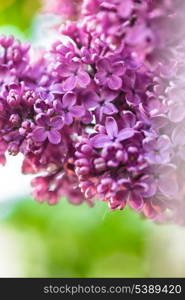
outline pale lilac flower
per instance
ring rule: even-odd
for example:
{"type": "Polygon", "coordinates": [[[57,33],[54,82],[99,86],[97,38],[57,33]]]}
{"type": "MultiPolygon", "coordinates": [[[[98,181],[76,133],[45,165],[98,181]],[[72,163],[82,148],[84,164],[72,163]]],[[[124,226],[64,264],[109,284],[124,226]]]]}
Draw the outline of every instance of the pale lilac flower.
{"type": "Polygon", "coordinates": [[[156,167],[152,170],[152,174],[150,176],[150,181],[152,184],[155,191],[154,195],[157,191],[157,190],[165,196],[168,197],[172,197],[177,196],[178,190],[179,192],[179,187],[177,179],[177,175],[176,168],[175,166],[171,164],[166,164],[168,165],[163,165],[156,167]]]}
{"type": "Polygon", "coordinates": [[[185,108],[184,110],[185,102],[185,90],[181,88],[177,87],[173,87],[175,88],[171,88],[168,92],[168,97],[169,111],[168,116],[169,114],[169,119],[173,122],[177,123],[182,121],[185,117],[185,108]]]}
{"type": "Polygon", "coordinates": [[[181,123],[177,125],[176,126],[173,130],[172,135],[172,142],[173,142],[175,146],[184,146],[185,144],[185,127],[183,123],[181,123]]]}
{"type": "Polygon", "coordinates": [[[148,139],[144,140],[143,145],[144,143],[144,148],[146,152],[145,157],[149,163],[154,164],[164,164],[169,163],[171,154],[171,143],[169,137],[165,135],[161,135],[157,140],[152,140],[148,139]]]}

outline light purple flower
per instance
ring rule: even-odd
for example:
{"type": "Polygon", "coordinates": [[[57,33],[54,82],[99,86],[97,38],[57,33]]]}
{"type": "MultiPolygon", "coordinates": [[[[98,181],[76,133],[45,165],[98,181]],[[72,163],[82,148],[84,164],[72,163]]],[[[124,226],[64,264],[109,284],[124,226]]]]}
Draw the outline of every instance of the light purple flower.
{"type": "Polygon", "coordinates": [[[122,86],[123,81],[122,80],[122,76],[124,75],[125,71],[125,69],[124,62],[120,61],[121,62],[111,62],[109,59],[105,58],[100,60],[99,60],[97,64],[97,71],[98,71],[95,76],[95,81],[102,86],[106,86],[111,89],[114,90],[119,90],[122,86]]]}
{"type": "Polygon", "coordinates": [[[112,115],[118,113],[118,111],[117,107],[111,102],[116,98],[117,94],[117,93],[108,89],[104,89],[103,91],[102,89],[101,95],[98,99],[98,104],[96,108],[96,115],[98,116],[99,120],[102,120],[104,114],[105,115],[112,115]]]}
{"type": "Polygon", "coordinates": [[[83,100],[84,106],[92,111],[94,110],[96,115],[101,122],[102,119],[104,114],[107,115],[112,115],[119,112],[116,106],[112,103],[114,99],[118,96],[118,93],[109,89],[105,88],[100,92],[100,97],[96,92],[90,91],[85,91],[81,96],[83,100]]]}
{"type": "Polygon", "coordinates": [[[57,117],[50,118],[46,115],[42,114],[39,114],[37,117],[37,125],[35,129],[33,130],[32,135],[33,139],[37,142],[43,143],[48,137],[49,142],[52,144],[59,144],[61,141],[61,135],[60,131],[64,125],[64,121],[62,117],[57,116],[57,117]]]}
{"type": "Polygon", "coordinates": [[[134,136],[135,132],[135,130],[131,128],[126,128],[119,131],[117,123],[113,117],[107,117],[105,122],[105,126],[106,134],[101,134],[101,133],[96,135],[91,138],[91,144],[96,148],[101,148],[105,146],[106,144],[111,143],[114,141],[119,143],[120,142],[130,138],[134,136]]]}
{"type": "Polygon", "coordinates": [[[76,94],[72,92],[67,92],[63,97],[61,101],[59,100],[54,101],[54,106],[55,110],[63,116],[65,123],[65,124],[70,125],[72,124],[74,118],[81,118],[85,113],[85,108],[84,110],[83,106],[77,105],[76,104],[77,99],[76,94]]]}
{"type": "Polygon", "coordinates": [[[79,86],[84,88],[88,86],[89,85],[91,80],[89,74],[84,70],[83,65],[79,62],[73,62],[73,61],[67,64],[60,64],[57,66],[57,70],[62,78],[64,78],[63,85],[63,90],[66,91],[70,91],[74,89],[75,87],[79,86]]]}

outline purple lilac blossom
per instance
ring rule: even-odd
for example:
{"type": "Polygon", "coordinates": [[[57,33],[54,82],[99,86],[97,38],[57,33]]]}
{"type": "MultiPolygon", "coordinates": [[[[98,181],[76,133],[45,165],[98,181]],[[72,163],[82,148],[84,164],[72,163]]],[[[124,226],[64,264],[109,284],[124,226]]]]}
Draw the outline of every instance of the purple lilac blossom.
{"type": "Polygon", "coordinates": [[[183,71],[185,58],[183,51],[184,47],[183,29],[174,34],[172,28],[182,28],[183,13],[181,0],[143,1],[123,0],[83,0],[65,1],[55,0],[51,7],[48,0],[43,11],[60,14],[66,19],[57,29],[60,36],[51,46],[50,50],[35,50],[34,55],[27,44],[22,44],[12,37],[0,36],[0,164],[5,165],[7,156],[22,153],[24,157],[22,168],[24,174],[39,174],[32,180],[33,194],[37,201],[55,205],[64,195],[75,205],[85,202],[92,206],[96,199],[106,202],[111,210],[124,209],[127,204],[139,213],[157,222],[173,221],[182,225],[185,224],[185,215],[181,212],[185,205],[185,176],[183,171],[185,166],[184,93],[183,71]],[[68,44],[61,42],[63,35],[68,37],[68,44]]]}

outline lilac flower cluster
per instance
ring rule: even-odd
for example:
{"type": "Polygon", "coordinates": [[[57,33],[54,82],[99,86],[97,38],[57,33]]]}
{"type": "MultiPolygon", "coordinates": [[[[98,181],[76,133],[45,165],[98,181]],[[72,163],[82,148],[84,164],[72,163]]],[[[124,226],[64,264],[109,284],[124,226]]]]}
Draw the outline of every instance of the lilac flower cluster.
{"type": "MultiPolygon", "coordinates": [[[[157,4],[150,0],[86,0],[78,2],[78,13],[75,19],[64,22],[60,28],[60,35],[67,37],[67,44],[57,40],[51,47],[50,51],[39,50],[32,55],[27,44],[21,44],[12,37],[0,37],[0,46],[0,163],[4,165],[6,161],[6,152],[12,155],[24,154],[22,169],[23,174],[39,174],[32,182],[34,197],[40,202],[46,201],[50,204],[56,204],[64,195],[74,204],[79,204],[85,201],[92,206],[95,198],[107,202],[111,209],[123,209],[126,205],[146,216],[159,222],[176,218],[176,207],[181,207],[183,194],[179,196],[180,187],[176,170],[177,166],[176,145],[179,145],[178,156],[184,161],[184,129],[181,122],[185,117],[182,103],[172,103],[167,99],[166,90],[172,95],[176,95],[175,88],[167,89],[169,76],[164,76],[166,63],[163,62],[162,52],[168,42],[164,38],[167,26],[173,16],[173,1],[165,0],[157,4]],[[172,130],[171,121],[178,123],[176,128],[172,130]],[[176,105],[175,109],[169,110],[170,105],[176,105]],[[178,200],[179,205],[174,204],[174,198],[178,200]],[[179,126],[183,134],[179,134],[179,126]],[[160,30],[163,23],[164,30],[160,30]]],[[[68,18],[73,16],[77,1],[67,1],[65,7],[68,18]]]]}

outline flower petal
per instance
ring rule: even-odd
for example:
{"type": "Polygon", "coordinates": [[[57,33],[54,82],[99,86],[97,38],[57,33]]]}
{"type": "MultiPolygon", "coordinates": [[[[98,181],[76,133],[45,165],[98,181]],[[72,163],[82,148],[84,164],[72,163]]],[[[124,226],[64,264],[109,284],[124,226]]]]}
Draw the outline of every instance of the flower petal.
{"type": "Polygon", "coordinates": [[[97,68],[100,72],[105,71],[106,73],[111,71],[110,61],[106,58],[102,58],[104,59],[100,59],[97,64],[97,68]]]}
{"type": "Polygon", "coordinates": [[[172,122],[176,123],[177,122],[181,122],[185,117],[184,103],[174,103],[172,107],[170,107],[169,112],[169,118],[172,122]]]}
{"type": "Polygon", "coordinates": [[[48,138],[50,143],[53,144],[59,144],[61,141],[61,134],[59,133],[60,132],[54,129],[53,129],[49,131],[48,134],[48,138]]]}
{"type": "Polygon", "coordinates": [[[108,88],[104,88],[101,93],[101,99],[99,100],[106,100],[104,101],[109,102],[113,101],[118,95],[118,92],[116,91],[114,91],[108,88]]]}
{"type": "Polygon", "coordinates": [[[114,64],[113,67],[113,71],[112,71],[114,75],[121,76],[125,73],[125,67],[123,62],[118,62],[114,64]]]}
{"type": "Polygon", "coordinates": [[[105,146],[105,144],[110,143],[110,138],[106,135],[102,134],[98,134],[96,135],[90,139],[90,141],[93,147],[97,148],[101,148],[105,146]]]}
{"type": "Polygon", "coordinates": [[[136,131],[132,128],[126,128],[124,129],[123,129],[119,132],[117,140],[120,141],[122,141],[130,138],[134,136],[135,132],[136,131]]]}
{"type": "Polygon", "coordinates": [[[64,125],[64,121],[63,117],[57,116],[53,118],[52,118],[50,122],[50,126],[54,127],[55,129],[60,130],[64,125]]]}
{"type": "Polygon", "coordinates": [[[124,209],[127,203],[128,193],[127,191],[118,191],[115,196],[110,198],[109,205],[110,209],[113,210],[117,209],[122,210],[124,209]]]}
{"type": "Polygon", "coordinates": [[[61,101],[57,100],[56,99],[53,103],[53,106],[56,112],[59,113],[63,113],[64,109],[63,103],[61,101]]]}
{"type": "Polygon", "coordinates": [[[71,113],[69,112],[68,112],[64,114],[65,124],[70,125],[71,125],[73,121],[73,117],[71,113]]]}
{"type": "Polygon", "coordinates": [[[112,115],[113,114],[118,113],[118,109],[111,103],[107,103],[103,108],[103,113],[108,115],[112,115]]]}
{"type": "Polygon", "coordinates": [[[82,97],[84,106],[87,108],[96,108],[99,104],[98,105],[99,99],[99,97],[95,92],[91,91],[87,91],[83,93],[82,97]]]}
{"type": "Polygon", "coordinates": [[[136,118],[135,114],[130,111],[123,111],[121,114],[121,115],[123,122],[122,121],[123,127],[128,128],[133,128],[135,126],[136,122],[136,118]]]}
{"type": "Polygon", "coordinates": [[[85,111],[85,115],[81,118],[81,122],[85,124],[88,124],[92,122],[93,118],[93,116],[91,112],[89,111],[85,111]]]}
{"type": "Polygon", "coordinates": [[[161,168],[160,171],[160,176],[158,182],[158,186],[161,193],[167,196],[173,196],[177,194],[179,189],[177,181],[177,178],[175,169],[171,168],[167,166],[164,166],[164,168],[161,168]]]}
{"type": "Polygon", "coordinates": [[[122,86],[122,79],[119,77],[115,75],[113,75],[107,79],[107,83],[109,88],[113,90],[117,90],[121,88],[122,86]]]}
{"type": "Polygon", "coordinates": [[[166,116],[162,114],[162,115],[153,116],[151,119],[154,130],[155,128],[156,130],[161,128],[168,124],[168,120],[167,116],[166,116]]]}
{"type": "Polygon", "coordinates": [[[69,65],[65,64],[60,64],[59,66],[60,76],[65,77],[70,77],[72,75],[72,71],[69,67],[69,65]]]}
{"type": "Polygon", "coordinates": [[[53,84],[50,89],[52,94],[64,94],[63,85],[60,83],[56,84],[53,84]]]}
{"type": "Polygon", "coordinates": [[[128,203],[132,209],[137,210],[137,211],[142,209],[142,208],[144,204],[144,202],[142,196],[140,195],[141,194],[134,191],[133,191],[129,193],[128,203]]]}
{"type": "Polygon", "coordinates": [[[171,145],[171,142],[168,136],[167,135],[164,135],[160,136],[157,142],[157,147],[159,150],[160,151],[164,151],[169,149],[171,145]]]}
{"type": "Polygon", "coordinates": [[[82,106],[78,105],[75,105],[77,106],[73,106],[70,110],[70,113],[75,117],[79,118],[83,116],[85,114],[85,110],[82,106]]]}
{"type": "Polygon", "coordinates": [[[77,82],[77,77],[74,75],[72,75],[66,79],[63,83],[63,90],[65,91],[69,91],[73,90],[76,86],[77,82]]]}
{"type": "Polygon", "coordinates": [[[181,146],[185,145],[185,126],[183,125],[179,125],[173,130],[172,135],[172,140],[175,145],[181,146]]]}
{"type": "Polygon", "coordinates": [[[125,98],[128,104],[133,104],[131,105],[137,106],[141,101],[141,99],[139,95],[135,94],[133,94],[133,92],[128,91],[125,97],[125,98]]]}
{"type": "Polygon", "coordinates": [[[100,85],[105,85],[107,81],[106,75],[107,74],[103,71],[96,73],[95,78],[96,83],[100,85]]]}
{"type": "Polygon", "coordinates": [[[62,101],[63,103],[63,107],[66,108],[71,108],[76,102],[76,97],[75,93],[71,92],[66,93],[63,97],[62,101]]]}
{"type": "Polygon", "coordinates": [[[120,16],[123,18],[128,18],[130,16],[133,9],[134,4],[133,3],[131,0],[126,0],[128,1],[124,1],[123,3],[120,3],[119,10],[119,12],[118,10],[120,16]]]}
{"type": "Polygon", "coordinates": [[[111,139],[118,136],[118,128],[117,123],[113,117],[107,117],[105,123],[106,130],[109,137],[109,139],[111,139]]]}
{"type": "Polygon", "coordinates": [[[78,83],[81,87],[85,87],[89,85],[91,80],[89,75],[88,73],[84,71],[80,71],[78,74],[77,79],[78,83]]]}
{"type": "Polygon", "coordinates": [[[32,134],[33,138],[36,142],[42,142],[46,140],[47,136],[47,132],[44,127],[37,127],[33,130],[32,134]]]}
{"type": "Polygon", "coordinates": [[[40,127],[44,127],[48,125],[49,123],[49,117],[43,113],[39,113],[36,117],[36,121],[37,123],[40,127]]]}
{"type": "Polygon", "coordinates": [[[144,204],[143,208],[143,212],[146,217],[153,220],[154,219],[156,218],[157,214],[157,212],[151,204],[152,203],[148,202],[144,204]]]}

